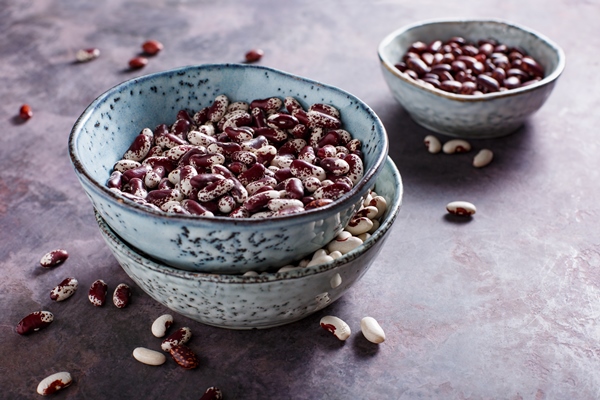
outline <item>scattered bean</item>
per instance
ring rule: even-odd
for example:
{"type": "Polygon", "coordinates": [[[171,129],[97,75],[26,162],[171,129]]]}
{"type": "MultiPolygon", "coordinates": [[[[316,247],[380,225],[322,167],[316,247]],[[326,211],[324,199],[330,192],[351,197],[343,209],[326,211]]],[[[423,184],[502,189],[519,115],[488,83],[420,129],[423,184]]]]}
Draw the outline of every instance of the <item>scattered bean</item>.
{"type": "Polygon", "coordinates": [[[144,53],[151,56],[155,55],[160,52],[163,48],[164,47],[162,43],[158,41],[154,40],[148,40],[142,44],[142,49],[144,53]]]}
{"type": "Polygon", "coordinates": [[[491,150],[487,149],[481,149],[475,156],[473,160],[473,166],[477,168],[481,168],[490,164],[493,158],[493,153],[491,150]]]}
{"type": "Polygon", "coordinates": [[[260,60],[264,54],[264,51],[260,49],[252,49],[245,54],[245,59],[247,63],[251,63],[256,62],[260,60]]]}
{"type": "Polygon", "coordinates": [[[385,341],[385,334],[383,330],[379,324],[374,318],[370,317],[364,317],[361,321],[360,326],[361,324],[361,330],[366,339],[373,343],[377,344],[381,343],[385,341]]]}
{"type": "Polygon", "coordinates": [[[57,249],[51,251],[47,253],[42,257],[40,261],[40,265],[47,268],[56,266],[64,262],[69,256],[66,250],[61,249],[57,249]]]}
{"type": "Polygon", "coordinates": [[[103,280],[99,279],[92,284],[89,290],[88,298],[93,305],[98,307],[103,306],[106,300],[107,288],[106,284],[103,280]]]}
{"type": "Polygon", "coordinates": [[[465,140],[459,139],[454,139],[448,141],[444,144],[442,149],[445,154],[463,153],[471,150],[471,144],[465,140]]]}
{"type": "Polygon", "coordinates": [[[199,363],[198,357],[196,355],[190,348],[183,344],[175,344],[170,347],[169,352],[174,361],[180,366],[185,369],[193,369],[198,367],[199,363]]]}
{"type": "Polygon", "coordinates": [[[447,211],[452,214],[462,216],[470,216],[476,214],[476,207],[472,203],[464,201],[454,201],[447,204],[446,207],[447,211]]]}
{"type": "Polygon", "coordinates": [[[165,339],[163,341],[161,345],[162,350],[166,352],[170,350],[172,346],[186,344],[191,339],[192,335],[191,329],[187,327],[182,327],[170,335],[165,339]]]}
{"type": "Polygon", "coordinates": [[[30,119],[33,115],[33,112],[31,108],[28,104],[24,104],[20,107],[19,114],[20,118],[25,121],[30,119]]]}
{"type": "Polygon", "coordinates": [[[44,396],[52,394],[62,389],[67,387],[72,384],[72,377],[70,372],[61,372],[55,373],[45,378],[38,384],[37,389],[37,393],[44,396]]]}
{"type": "Polygon", "coordinates": [[[70,277],[65,279],[54,288],[51,290],[50,297],[53,300],[57,301],[61,301],[65,300],[70,297],[74,294],[78,287],[78,281],[74,278],[70,277]]]}
{"type": "Polygon", "coordinates": [[[337,317],[328,315],[321,318],[320,322],[320,326],[331,333],[340,340],[343,341],[347,340],[351,334],[351,330],[347,323],[337,317]]]}
{"type": "Polygon", "coordinates": [[[130,288],[127,284],[121,283],[115,289],[113,296],[113,301],[114,305],[118,308],[125,308],[129,304],[131,296],[131,292],[130,288]]]}
{"type": "Polygon", "coordinates": [[[173,324],[173,316],[169,314],[164,314],[157,318],[153,323],[151,328],[152,334],[156,337],[160,338],[164,336],[169,327],[173,324]]]}
{"type": "Polygon", "coordinates": [[[82,49],[77,51],[76,56],[76,60],[81,63],[86,62],[92,61],[100,56],[100,50],[96,48],[88,48],[86,49],[82,49]]]}
{"type": "Polygon", "coordinates": [[[222,390],[216,387],[209,387],[205,392],[200,399],[201,400],[222,400],[223,398],[222,390]]]}
{"type": "Polygon", "coordinates": [[[143,347],[136,347],[133,352],[133,357],[138,361],[145,364],[155,366],[162,365],[167,360],[164,354],[157,351],[153,350],[143,347]]]}
{"type": "Polygon", "coordinates": [[[424,143],[430,153],[434,154],[438,153],[442,150],[442,146],[440,140],[436,137],[432,135],[427,135],[424,140],[424,143]]]}
{"type": "Polygon", "coordinates": [[[129,65],[130,69],[140,69],[147,65],[148,63],[148,59],[144,57],[139,56],[133,58],[129,60],[129,65]]]}
{"type": "Polygon", "coordinates": [[[17,324],[16,329],[17,333],[23,335],[27,335],[31,333],[39,330],[46,327],[51,324],[54,318],[53,314],[48,311],[38,311],[30,314],[25,317],[17,324]]]}

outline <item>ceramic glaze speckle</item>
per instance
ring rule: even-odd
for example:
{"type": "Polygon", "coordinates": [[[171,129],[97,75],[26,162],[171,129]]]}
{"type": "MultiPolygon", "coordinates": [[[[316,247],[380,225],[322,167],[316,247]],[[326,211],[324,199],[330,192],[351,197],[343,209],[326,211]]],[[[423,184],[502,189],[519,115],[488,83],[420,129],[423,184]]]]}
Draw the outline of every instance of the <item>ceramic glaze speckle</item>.
{"type": "Polygon", "coordinates": [[[452,136],[477,139],[499,137],[511,133],[520,127],[528,117],[539,109],[550,95],[565,66],[564,52],[553,42],[541,35],[525,28],[501,21],[452,20],[420,22],[403,28],[388,35],[380,44],[378,50],[383,76],[394,96],[417,123],[433,131],[452,136]],[[546,72],[545,78],[539,82],[526,87],[479,96],[453,94],[436,89],[430,89],[403,75],[393,65],[400,61],[412,43],[419,41],[429,43],[435,40],[446,40],[454,36],[461,36],[470,42],[491,38],[509,46],[518,46],[543,65],[546,72]]]}
{"type": "Polygon", "coordinates": [[[333,87],[266,67],[235,64],[213,64],[187,67],[146,76],[127,81],[111,89],[96,99],[79,118],[71,133],[69,147],[72,162],[80,182],[95,208],[110,227],[126,242],[166,264],[191,271],[235,273],[252,269],[260,271],[270,267],[285,264],[313,252],[333,239],[343,228],[357,209],[380,172],[388,152],[387,134],[380,120],[369,107],[353,95],[333,87]],[[340,110],[344,127],[356,138],[362,141],[365,169],[364,178],[342,199],[322,208],[294,215],[262,220],[248,219],[211,218],[183,215],[165,215],[138,205],[110,191],[105,185],[115,162],[121,159],[136,135],[145,127],[153,128],[159,124],[174,122],[177,112],[182,109],[193,112],[210,105],[216,96],[224,93],[233,101],[247,101],[275,96],[282,97],[293,96],[305,107],[318,102],[330,103],[340,110]]]}
{"type": "Polygon", "coordinates": [[[280,273],[269,273],[256,276],[222,275],[183,271],[157,263],[134,250],[119,238],[97,212],[96,217],[103,237],[118,261],[129,276],[151,297],[174,311],[192,319],[211,325],[235,329],[266,328],[289,323],[305,317],[327,306],[339,298],[364,275],[375,261],[400,210],[403,192],[400,175],[389,157],[376,183],[377,193],[387,199],[388,208],[379,228],[363,245],[336,260],[332,263],[280,273]],[[336,285],[330,284],[335,279],[336,285]]]}

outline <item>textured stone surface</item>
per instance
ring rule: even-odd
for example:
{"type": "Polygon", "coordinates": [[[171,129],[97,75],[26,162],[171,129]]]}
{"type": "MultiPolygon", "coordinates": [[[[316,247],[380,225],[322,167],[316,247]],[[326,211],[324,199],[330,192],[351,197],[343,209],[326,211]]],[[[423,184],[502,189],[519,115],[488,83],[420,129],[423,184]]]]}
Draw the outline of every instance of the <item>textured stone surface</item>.
{"type": "Polygon", "coordinates": [[[454,399],[591,399],[599,397],[600,311],[600,206],[600,162],[597,134],[598,82],[594,65],[598,46],[597,23],[600,7],[594,2],[491,0],[404,2],[400,1],[295,3],[167,0],[128,2],[109,0],[95,3],[70,1],[18,2],[0,1],[0,118],[3,128],[0,137],[0,338],[0,398],[38,398],[35,387],[45,377],[59,371],[69,371],[75,381],[54,398],[77,399],[134,398],[199,398],[210,385],[222,388],[225,398],[362,399],[435,398],[454,399]],[[259,46],[266,52],[260,63],[341,87],[367,102],[383,120],[391,139],[390,154],[402,174],[405,186],[404,205],[382,252],[367,274],[337,303],[299,322],[270,330],[232,331],[209,327],[176,315],[174,327],[189,326],[195,334],[189,345],[199,357],[199,368],[187,372],[170,361],[157,368],[140,364],[130,355],[137,346],[159,349],[160,341],[149,332],[154,319],[167,311],[129,280],[101,239],[90,204],[75,178],[67,154],[67,136],[77,117],[92,100],[109,87],[134,76],[195,63],[242,61],[246,51],[259,46]],[[422,143],[428,132],[414,123],[393,99],[381,76],[375,47],[389,31],[421,19],[459,15],[467,17],[498,17],[528,26],[553,38],[566,52],[568,66],[547,103],[517,133],[501,139],[472,141],[473,152],[455,155],[429,154],[422,143]],[[121,281],[132,286],[132,302],[126,309],[92,307],[82,289],[60,304],[49,299],[50,290],[68,276],[76,277],[83,288],[102,278],[113,290],[121,281]],[[43,309],[55,314],[53,325],[27,338],[17,334],[14,327],[26,314],[43,309]],[[139,53],[146,39],[159,39],[166,47],[142,70],[128,71],[128,60],[139,53]],[[344,344],[319,327],[319,319],[326,314],[339,315],[355,332],[344,344]],[[374,316],[386,332],[386,341],[377,347],[360,335],[360,318],[374,316]],[[479,212],[470,220],[447,218],[444,206],[457,198],[473,202],[479,212]],[[39,267],[40,256],[56,248],[65,248],[71,256],[64,264],[50,270],[39,267]],[[481,170],[470,166],[476,150],[486,147],[495,151],[494,162],[481,170]],[[97,46],[103,54],[91,63],[74,64],[76,51],[97,46]],[[23,124],[17,112],[22,103],[30,104],[35,116],[23,124]]]}

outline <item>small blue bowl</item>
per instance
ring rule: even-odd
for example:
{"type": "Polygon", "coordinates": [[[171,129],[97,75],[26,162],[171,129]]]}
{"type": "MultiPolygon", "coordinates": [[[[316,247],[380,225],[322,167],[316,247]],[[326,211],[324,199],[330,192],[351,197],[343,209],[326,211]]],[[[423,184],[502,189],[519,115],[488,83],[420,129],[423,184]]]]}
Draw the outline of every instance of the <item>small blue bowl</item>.
{"type": "Polygon", "coordinates": [[[500,137],[514,132],[534,113],[542,106],[550,95],[565,66],[565,56],[563,50],[548,38],[527,28],[499,20],[432,20],[412,24],[392,32],[380,42],[378,52],[383,76],[393,95],[409,114],[415,122],[432,131],[456,137],[479,139],[500,137]],[[454,36],[461,36],[470,42],[491,38],[510,47],[520,47],[541,64],[547,75],[537,83],[511,90],[481,95],[464,95],[451,93],[423,85],[408,77],[394,67],[415,41],[430,43],[436,40],[447,40],[454,36]]]}
{"type": "Polygon", "coordinates": [[[279,273],[269,273],[253,276],[213,274],[185,271],[169,267],[154,261],[126,244],[96,212],[96,217],[103,238],[121,266],[137,285],[155,300],[174,311],[199,322],[219,327],[233,329],[270,328],[299,320],[329,305],[338,299],[363,276],[376,260],[400,210],[403,194],[401,176],[389,157],[374,187],[377,193],[385,198],[388,206],[377,231],[359,247],[330,263],[279,273]]]}
{"type": "Polygon", "coordinates": [[[69,152],[77,176],[97,212],[116,233],[133,247],[168,265],[186,270],[220,273],[238,273],[250,270],[261,271],[273,266],[283,265],[307,255],[324,246],[344,228],[361,203],[382,169],[388,152],[387,134],[377,115],[364,103],[354,96],[337,88],[269,68],[242,64],[213,64],[185,67],[133,79],[120,84],[101,95],[85,110],[73,127],[69,141],[69,152]],[[173,123],[179,110],[197,111],[211,104],[216,96],[224,93],[233,101],[247,101],[275,96],[281,97],[294,96],[306,107],[315,103],[330,103],[340,110],[344,128],[362,142],[365,172],[363,177],[350,192],[330,205],[293,215],[266,219],[234,219],[222,217],[203,217],[160,213],[139,205],[109,190],[106,184],[115,163],[119,160],[142,128],[173,123]]]}

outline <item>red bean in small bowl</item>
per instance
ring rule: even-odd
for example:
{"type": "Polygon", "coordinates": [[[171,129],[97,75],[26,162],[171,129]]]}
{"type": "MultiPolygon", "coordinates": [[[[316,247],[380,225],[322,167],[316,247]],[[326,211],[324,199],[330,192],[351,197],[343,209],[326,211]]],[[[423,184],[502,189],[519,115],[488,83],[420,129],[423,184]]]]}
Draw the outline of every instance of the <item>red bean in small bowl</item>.
{"type": "Polygon", "coordinates": [[[500,137],[516,131],[533,114],[541,108],[550,95],[565,66],[565,56],[563,50],[547,37],[528,28],[500,20],[433,20],[414,23],[392,32],[379,43],[378,52],[383,76],[393,95],[415,122],[430,130],[451,136],[476,139],[500,137]],[[449,64],[452,77],[457,83],[432,84],[432,78],[424,79],[423,64],[430,71],[438,74],[446,67],[439,64],[449,64]],[[412,58],[423,57],[414,50],[422,48],[437,48],[432,58],[439,61],[431,66],[412,58]],[[400,60],[402,69],[396,67],[400,60]],[[424,45],[414,46],[416,42],[424,45]]]}

